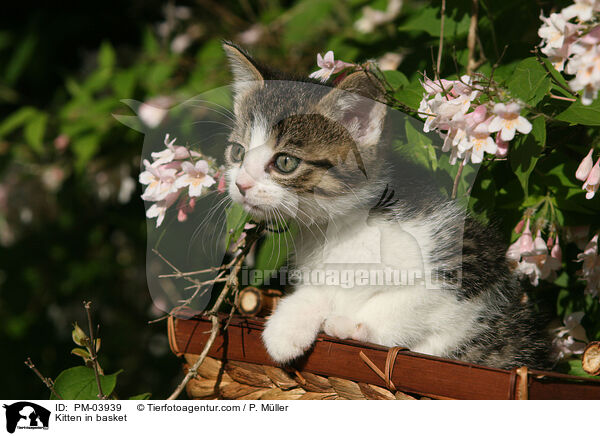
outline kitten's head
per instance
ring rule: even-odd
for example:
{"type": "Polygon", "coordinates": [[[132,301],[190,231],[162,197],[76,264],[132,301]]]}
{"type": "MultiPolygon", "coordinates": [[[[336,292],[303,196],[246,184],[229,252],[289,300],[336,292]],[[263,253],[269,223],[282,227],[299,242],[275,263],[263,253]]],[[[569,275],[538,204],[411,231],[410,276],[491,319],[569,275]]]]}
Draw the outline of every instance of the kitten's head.
{"type": "Polygon", "coordinates": [[[234,105],[235,121],[226,152],[227,176],[230,197],[257,219],[295,218],[304,223],[326,220],[341,214],[346,214],[369,203],[377,187],[378,175],[382,166],[379,145],[387,106],[376,101],[381,98],[382,91],[365,72],[351,73],[334,87],[324,86],[314,81],[289,77],[262,67],[235,45],[225,43],[224,48],[228,56],[234,76],[234,105]]]}

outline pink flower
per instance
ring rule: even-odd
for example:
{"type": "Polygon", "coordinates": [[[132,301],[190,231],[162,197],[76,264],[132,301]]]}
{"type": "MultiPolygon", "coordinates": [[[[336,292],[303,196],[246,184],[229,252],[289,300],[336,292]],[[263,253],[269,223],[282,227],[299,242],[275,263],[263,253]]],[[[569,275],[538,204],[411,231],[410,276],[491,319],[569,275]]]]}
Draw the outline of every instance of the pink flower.
{"type": "Polygon", "coordinates": [[[517,224],[514,229],[515,234],[516,233],[520,233],[522,230],[525,224],[524,220],[522,218],[517,224]]]}
{"type": "Polygon", "coordinates": [[[500,132],[499,135],[503,141],[511,141],[514,137],[516,131],[526,134],[530,132],[532,128],[531,123],[526,119],[520,115],[521,107],[517,102],[512,102],[506,105],[502,103],[495,104],[493,111],[496,115],[491,121],[489,125],[489,132],[500,132]]]}
{"type": "Polygon", "coordinates": [[[168,114],[168,110],[172,103],[172,98],[164,96],[160,96],[151,99],[141,104],[138,110],[138,115],[145,125],[151,128],[157,128],[168,114]]]}
{"type": "MultiPolygon", "coordinates": [[[[550,255],[546,257],[543,264],[540,277],[543,279],[547,279],[554,280],[556,277],[556,273],[562,266],[562,251],[559,242],[558,234],[555,239],[554,244],[551,249],[550,255]]],[[[553,240],[549,239],[549,243],[553,240]]]]}
{"type": "Polygon", "coordinates": [[[525,230],[519,239],[520,243],[520,254],[531,252],[534,248],[534,243],[532,235],[530,228],[530,221],[528,218],[525,230]]]}
{"type": "Polygon", "coordinates": [[[163,200],[157,202],[151,205],[146,212],[147,218],[152,218],[157,217],[156,227],[159,227],[162,223],[164,219],[167,210],[176,200],[178,196],[178,192],[172,192],[166,196],[163,200]]]}
{"type": "Polygon", "coordinates": [[[582,253],[577,255],[578,262],[582,262],[582,269],[578,273],[586,283],[585,293],[589,294],[593,296],[598,296],[600,285],[600,256],[598,256],[598,234],[596,234],[589,242],[582,253]]]}
{"type": "Polygon", "coordinates": [[[499,157],[506,157],[508,153],[509,143],[508,141],[504,141],[501,139],[501,135],[497,134],[495,140],[497,147],[496,156],[499,157]]]}
{"type": "Polygon", "coordinates": [[[54,139],[54,145],[55,149],[62,152],[63,151],[67,148],[70,142],[70,137],[64,133],[59,135],[54,139]]]}
{"type": "Polygon", "coordinates": [[[208,166],[207,162],[203,160],[199,160],[193,165],[187,161],[182,163],[183,174],[180,175],[175,182],[175,186],[179,189],[189,186],[189,196],[193,197],[201,196],[203,187],[210,187],[216,182],[212,177],[208,175],[208,166]]]}
{"type": "Polygon", "coordinates": [[[154,160],[153,164],[158,165],[164,164],[170,162],[174,160],[180,160],[187,159],[191,157],[198,157],[201,155],[196,152],[188,150],[189,149],[183,146],[179,146],[175,145],[176,138],[170,141],[169,142],[170,136],[167,132],[164,141],[166,148],[159,152],[154,152],[150,154],[154,160]]]}
{"type": "Polygon", "coordinates": [[[581,321],[584,316],[584,312],[573,312],[564,318],[563,322],[564,326],[559,327],[553,330],[555,336],[553,340],[554,356],[557,359],[561,359],[576,354],[582,354],[585,349],[588,339],[585,330],[581,325],[581,321]]]}
{"type": "Polygon", "coordinates": [[[564,19],[568,20],[572,18],[577,17],[581,21],[589,21],[593,17],[594,9],[599,6],[595,6],[596,0],[575,0],[574,4],[562,9],[561,13],[564,19]]]}
{"type": "Polygon", "coordinates": [[[392,70],[396,70],[402,61],[403,59],[403,55],[398,53],[389,52],[384,54],[381,58],[378,59],[377,63],[382,71],[392,70]]]}
{"type": "MultiPolygon", "coordinates": [[[[523,253],[527,253],[533,250],[534,246],[533,240],[530,228],[530,219],[527,220],[526,228],[522,235],[509,247],[506,254],[507,258],[513,265],[513,267],[516,267],[518,262],[521,260],[523,253]]],[[[519,230],[523,227],[522,220],[517,226],[519,230]]]]}
{"type": "Polygon", "coordinates": [[[222,194],[226,192],[226,179],[224,174],[219,177],[219,179],[217,189],[218,192],[222,194]]]}
{"type": "Polygon", "coordinates": [[[537,286],[540,279],[554,280],[556,277],[556,271],[562,267],[562,254],[557,235],[550,255],[548,252],[548,245],[543,238],[539,229],[534,240],[530,230],[530,223],[528,219],[525,231],[507,250],[506,256],[511,266],[517,274],[528,277],[532,285],[537,286]]]}
{"type": "Polygon", "coordinates": [[[309,75],[310,78],[315,78],[321,80],[322,82],[326,82],[332,74],[336,74],[346,68],[354,66],[354,64],[348,63],[338,60],[334,60],[334,51],[328,51],[323,58],[321,54],[317,54],[317,63],[320,69],[314,72],[309,75]]]}
{"type": "Polygon", "coordinates": [[[586,196],[587,199],[592,199],[595,195],[595,194],[599,187],[600,183],[600,157],[595,165],[591,169],[582,187],[582,189],[587,191],[586,196]]]}
{"type": "Polygon", "coordinates": [[[473,129],[467,128],[468,136],[461,141],[458,145],[458,150],[463,153],[470,151],[471,162],[476,163],[482,163],[484,152],[494,154],[497,150],[497,146],[493,139],[490,137],[487,123],[481,123],[476,125],[473,129]]]}
{"type": "Polygon", "coordinates": [[[389,0],[386,11],[377,10],[370,7],[369,5],[362,8],[363,15],[355,24],[355,28],[362,33],[370,33],[378,26],[393,21],[399,14],[402,6],[403,0],[389,0]]]}
{"type": "Polygon", "coordinates": [[[162,201],[170,194],[177,191],[175,184],[176,176],[178,169],[171,164],[161,165],[150,164],[147,160],[144,160],[144,164],[147,170],[140,173],[139,180],[140,184],[148,185],[145,191],[141,196],[143,200],[150,201],[162,201]]]}
{"type": "Polygon", "coordinates": [[[592,156],[593,152],[593,147],[586,156],[581,162],[577,169],[575,177],[579,180],[586,181],[592,169],[593,165],[593,160],[592,156]]]}
{"type": "Polygon", "coordinates": [[[179,222],[183,222],[187,220],[189,214],[194,210],[196,201],[195,198],[191,198],[187,199],[183,198],[179,203],[178,208],[178,214],[177,218],[179,222]]]}

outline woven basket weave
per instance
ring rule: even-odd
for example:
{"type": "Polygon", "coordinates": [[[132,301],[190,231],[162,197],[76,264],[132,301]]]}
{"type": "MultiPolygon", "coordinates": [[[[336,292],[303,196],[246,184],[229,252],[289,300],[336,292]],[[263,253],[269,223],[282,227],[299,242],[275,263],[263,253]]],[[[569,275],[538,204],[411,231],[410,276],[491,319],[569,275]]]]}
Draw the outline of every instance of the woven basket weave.
{"type": "Polygon", "coordinates": [[[389,348],[377,345],[319,335],[310,351],[292,367],[278,367],[271,359],[264,347],[261,336],[265,319],[222,316],[220,329],[209,350],[205,349],[212,323],[208,319],[191,316],[187,318],[168,318],[168,337],[173,354],[185,359],[183,367],[186,373],[203,351],[209,353],[187,386],[188,397],[198,399],[430,399],[600,399],[600,380],[529,369],[525,367],[509,370],[487,367],[449,359],[415,353],[400,347],[389,348]]]}
{"type": "MultiPolygon", "coordinates": [[[[229,361],[224,364],[219,360],[207,357],[198,369],[198,375],[189,382],[186,388],[188,396],[193,399],[287,400],[414,400],[418,398],[399,392],[393,393],[384,388],[366,383],[358,383],[345,379],[333,377],[323,377],[307,372],[299,372],[291,374],[278,367],[235,361],[229,361]]],[[[186,362],[183,366],[186,370],[197,361],[198,355],[191,354],[184,354],[186,362]]],[[[425,396],[418,399],[431,399],[425,396]]]]}

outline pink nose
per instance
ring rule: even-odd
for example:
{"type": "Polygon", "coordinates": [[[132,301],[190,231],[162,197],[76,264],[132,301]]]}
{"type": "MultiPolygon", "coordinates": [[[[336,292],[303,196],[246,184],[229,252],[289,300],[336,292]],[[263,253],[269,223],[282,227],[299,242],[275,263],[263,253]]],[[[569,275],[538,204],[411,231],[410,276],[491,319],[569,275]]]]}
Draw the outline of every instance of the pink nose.
{"type": "Polygon", "coordinates": [[[240,180],[236,181],[236,185],[242,195],[245,195],[245,192],[254,186],[254,184],[250,181],[238,181],[240,180]]]}

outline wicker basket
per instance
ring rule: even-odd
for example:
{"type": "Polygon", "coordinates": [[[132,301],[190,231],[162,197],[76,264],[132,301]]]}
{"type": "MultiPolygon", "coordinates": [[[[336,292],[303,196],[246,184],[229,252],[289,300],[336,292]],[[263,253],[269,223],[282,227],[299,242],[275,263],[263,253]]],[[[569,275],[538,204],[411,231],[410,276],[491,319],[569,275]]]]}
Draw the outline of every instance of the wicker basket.
{"type": "MultiPolygon", "coordinates": [[[[402,348],[388,348],[377,345],[319,335],[314,346],[304,358],[293,367],[279,368],[269,357],[262,343],[261,336],[265,321],[260,318],[232,317],[227,328],[220,331],[197,375],[187,385],[188,397],[195,399],[259,399],[263,400],[318,399],[542,399],[600,399],[600,380],[578,377],[555,373],[517,368],[511,371],[474,365],[469,363],[414,353],[402,348]]],[[[172,351],[178,356],[185,358],[184,369],[194,364],[206,343],[211,326],[210,320],[200,318],[170,318],[168,324],[169,341],[172,351]]]]}

